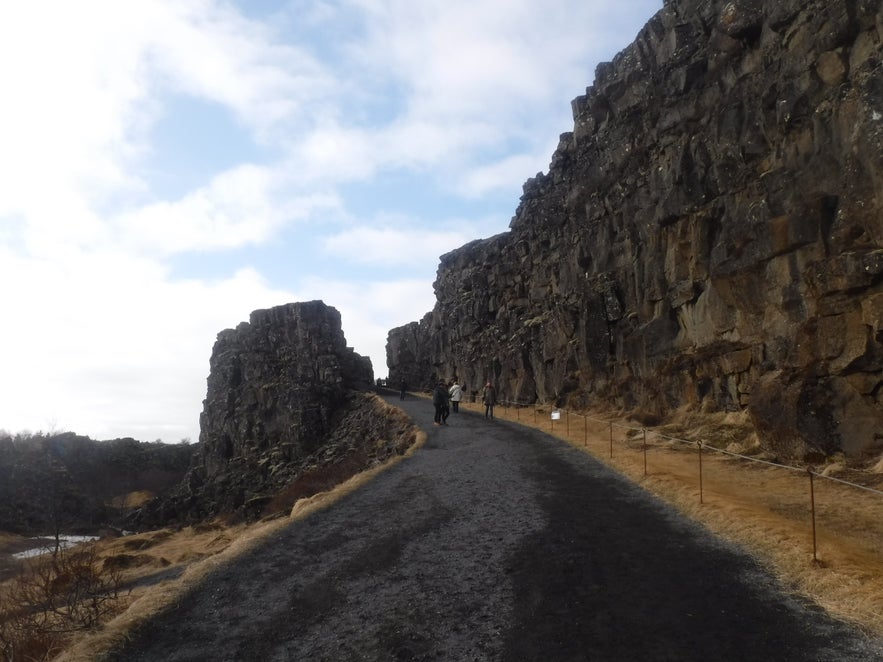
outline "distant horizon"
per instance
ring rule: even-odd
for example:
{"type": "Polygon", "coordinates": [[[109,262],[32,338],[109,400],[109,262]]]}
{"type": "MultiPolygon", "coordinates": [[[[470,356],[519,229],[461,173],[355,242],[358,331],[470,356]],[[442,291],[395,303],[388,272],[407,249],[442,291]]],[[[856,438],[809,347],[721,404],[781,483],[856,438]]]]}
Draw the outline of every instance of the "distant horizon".
{"type": "Polygon", "coordinates": [[[0,69],[7,84],[0,161],[0,275],[9,286],[0,293],[0,303],[9,321],[0,328],[6,376],[0,387],[0,429],[24,430],[66,429],[96,439],[197,440],[211,352],[217,334],[246,320],[253,310],[318,298],[340,311],[347,345],[372,361],[376,378],[387,375],[385,346],[388,330],[420,319],[435,305],[432,285],[442,253],[507,230],[526,180],[546,170],[562,133],[573,129],[570,102],[593,83],[595,68],[629,45],[663,0],[634,0],[628,3],[558,0],[542,6],[526,0],[361,1],[353,0],[135,0],[120,4],[86,0],[75,4],[16,3],[0,9],[0,69]]]}

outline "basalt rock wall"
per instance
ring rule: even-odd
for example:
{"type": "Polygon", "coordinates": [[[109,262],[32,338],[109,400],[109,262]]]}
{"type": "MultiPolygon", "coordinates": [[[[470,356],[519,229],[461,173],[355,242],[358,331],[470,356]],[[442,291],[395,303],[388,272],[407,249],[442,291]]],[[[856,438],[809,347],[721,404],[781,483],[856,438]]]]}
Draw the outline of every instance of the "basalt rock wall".
{"type": "Polygon", "coordinates": [[[247,458],[272,448],[283,449],[290,459],[302,457],[314,451],[331,429],[336,411],[344,405],[351,389],[366,388],[374,381],[370,359],[360,356],[346,346],[339,312],[321,301],[294,303],[252,312],[249,322],[219,333],[211,356],[206,398],[200,421],[201,464],[207,478],[225,469],[231,458],[247,458]]]}
{"type": "Polygon", "coordinates": [[[748,410],[763,444],[780,455],[801,456],[843,450],[853,455],[880,446],[883,425],[883,13],[880,0],[670,0],[613,61],[598,66],[594,84],[573,102],[574,129],[562,136],[547,173],[528,180],[508,233],[473,242],[442,257],[435,285],[437,304],[421,322],[390,331],[387,349],[391,380],[458,376],[470,390],[491,378],[503,399],[603,404],[660,417],[685,406],[705,411],[748,410]]]}
{"type": "Polygon", "coordinates": [[[152,502],[133,515],[131,524],[136,529],[203,520],[218,516],[252,518],[288,510],[296,499],[330,489],[350,476],[405,451],[416,440],[412,422],[368,392],[374,379],[370,360],[347,348],[338,311],[319,300],[253,311],[248,322],[219,333],[212,353],[199,442],[186,478],[170,495],[152,502]]]}

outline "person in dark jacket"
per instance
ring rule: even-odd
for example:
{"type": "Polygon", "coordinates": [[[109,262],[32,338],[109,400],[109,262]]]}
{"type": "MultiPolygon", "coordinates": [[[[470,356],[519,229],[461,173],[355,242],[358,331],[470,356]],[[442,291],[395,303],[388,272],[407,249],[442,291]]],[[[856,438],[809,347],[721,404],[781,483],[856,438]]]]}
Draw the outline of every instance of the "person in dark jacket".
{"type": "Polygon", "coordinates": [[[435,409],[434,425],[447,425],[446,421],[448,408],[448,389],[443,381],[439,381],[434,389],[432,401],[435,409]]]}
{"type": "Polygon", "coordinates": [[[485,406],[485,418],[493,419],[494,408],[496,401],[496,394],[494,386],[489,381],[485,387],[483,393],[483,397],[482,399],[485,406]]]}

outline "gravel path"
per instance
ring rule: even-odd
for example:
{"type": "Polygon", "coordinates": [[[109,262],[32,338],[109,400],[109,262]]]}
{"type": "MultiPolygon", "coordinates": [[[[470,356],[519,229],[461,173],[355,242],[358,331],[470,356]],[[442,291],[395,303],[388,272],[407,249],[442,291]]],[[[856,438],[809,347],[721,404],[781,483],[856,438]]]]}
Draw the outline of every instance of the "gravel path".
{"type": "Polygon", "coordinates": [[[113,661],[184,661],[527,660],[640,660],[644,661],[775,660],[883,660],[883,648],[809,604],[785,593],[749,556],[722,542],[586,455],[538,431],[468,413],[452,414],[449,427],[432,427],[432,406],[424,400],[390,401],[401,406],[430,434],[422,450],[331,507],[277,533],[261,546],[217,573],[169,612],[142,628],[113,661]]]}

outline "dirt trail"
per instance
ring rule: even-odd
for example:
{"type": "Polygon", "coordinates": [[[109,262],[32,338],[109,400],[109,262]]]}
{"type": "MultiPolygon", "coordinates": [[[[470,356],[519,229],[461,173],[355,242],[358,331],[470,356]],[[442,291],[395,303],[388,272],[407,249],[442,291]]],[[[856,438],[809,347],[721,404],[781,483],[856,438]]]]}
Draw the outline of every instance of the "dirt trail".
{"type": "Polygon", "coordinates": [[[328,508],[274,534],[256,548],[215,573],[168,612],[144,625],[111,660],[221,661],[322,660],[679,660],[881,660],[883,647],[786,592],[746,554],[715,537],[582,452],[537,431],[467,413],[452,415],[449,427],[432,427],[429,403],[411,400],[399,404],[430,434],[419,452],[328,508]]]}
{"type": "MultiPolygon", "coordinates": [[[[703,453],[703,491],[700,499],[699,459],[696,444],[677,443],[648,429],[646,465],[642,454],[642,436],[639,428],[613,425],[613,458],[610,454],[609,424],[570,413],[556,424],[550,420],[548,408],[513,409],[497,407],[497,415],[548,431],[589,453],[722,536],[746,547],[772,569],[788,586],[814,600],[839,617],[860,625],[867,632],[883,635],[883,496],[819,477],[814,482],[815,524],[813,528],[809,474],[753,462],[708,450],[703,453]]],[[[880,489],[879,476],[844,469],[832,475],[874,484],[880,489]]],[[[703,433],[727,436],[727,428],[704,425],[703,433]]],[[[478,405],[466,404],[477,412],[478,405]]]]}

